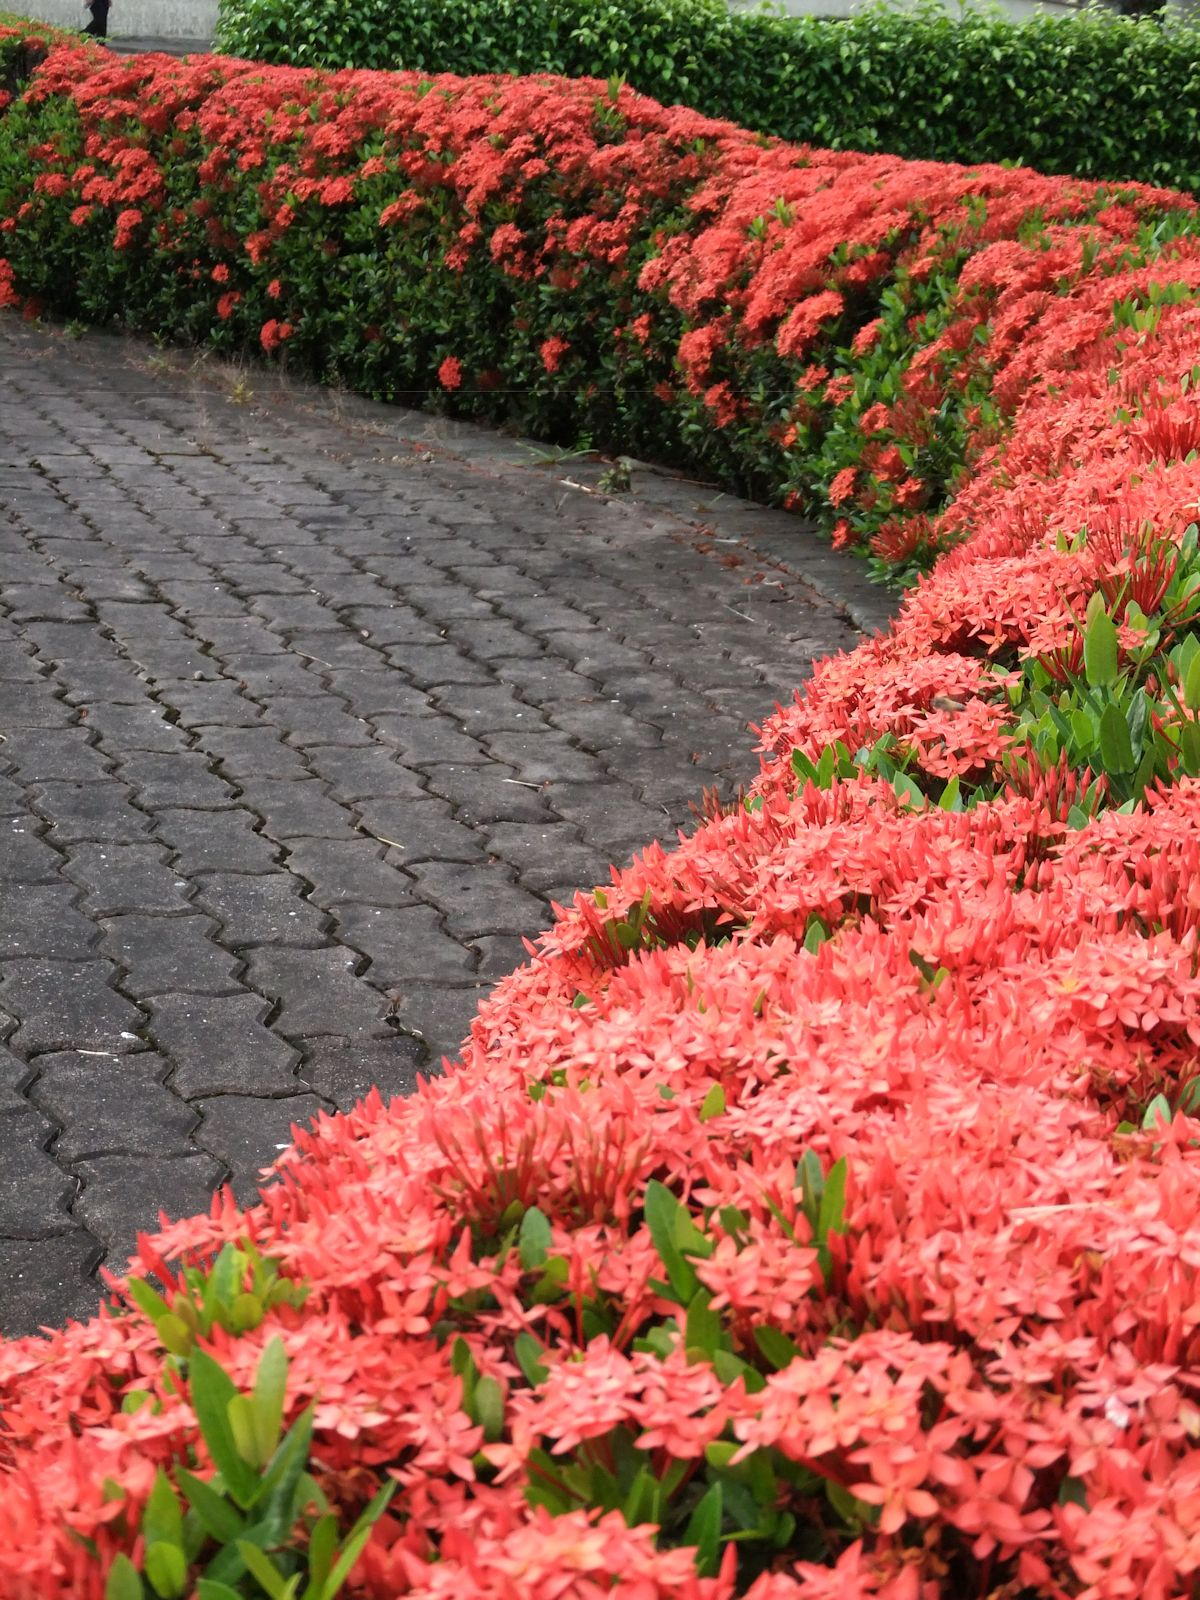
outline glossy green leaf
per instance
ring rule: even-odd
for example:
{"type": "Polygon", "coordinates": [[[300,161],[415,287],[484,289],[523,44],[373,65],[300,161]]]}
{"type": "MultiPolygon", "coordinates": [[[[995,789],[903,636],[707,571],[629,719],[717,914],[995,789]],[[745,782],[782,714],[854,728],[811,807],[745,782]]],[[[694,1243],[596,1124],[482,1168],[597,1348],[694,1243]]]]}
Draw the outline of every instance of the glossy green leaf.
{"type": "Polygon", "coordinates": [[[719,1565],[720,1537],[723,1504],[722,1485],[717,1482],[712,1484],[693,1511],[682,1538],[682,1543],[687,1546],[694,1546],[696,1551],[695,1560],[697,1571],[702,1576],[715,1577],[719,1565]]]}
{"type": "Polygon", "coordinates": [[[521,1222],[518,1238],[519,1259],[523,1268],[529,1270],[539,1266],[547,1259],[552,1240],[552,1234],[550,1222],[538,1207],[532,1206],[526,1210],[521,1222]]]}
{"type": "Polygon", "coordinates": [[[105,1591],[105,1600],[145,1600],[145,1591],[142,1579],[130,1559],[125,1554],[118,1554],[114,1559],[106,1580],[105,1591]]]}
{"type": "Polygon", "coordinates": [[[720,1314],[711,1308],[712,1295],[707,1289],[699,1288],[687,1307],[684,1328],[685,1349],[689,1352],[697,1352],[709,1358],[723,1344],[724,1330],[720,1314]]]}
{"type": "Polygon", "coordinates": [[[180,1487],[189,1505],[208,1534],[222,1543],[233,1543],[244,1531],[244,1519],[225,1497],[214,1490],[210,1484],[181,1468],[176,1468],[176,1476],[180,1487]]]}
{"type": "Polygon", "coordinates": [[[1113,620],[1101,609],[1097,609],[1087,623],[1084,635],[1084,661],[1086,681],[1091,688],[1106,688],[1112,686],[1117,680],[1119,654],[1117,630],[1113,620]]]}
{"type": "Polygon", "coordinates": [[[1136,765],[1126,717],[1118,704],[1111,700],[1105,706],[1101,714],[1099,729],[1100,754],[1104,767],[1109,773],[1120,774],[1131,772],[1136,765]]]}
{"type": "Polygon", "coordinates": [[[514,1340],[514,1353],[527,1381],[535,1387],[545,1382],[549,1372],[544,1360],[546,1347],[531,1333],[524,1331],[514,1340]]]}
{"type": "Polygon", "coordinates": [[[702,1123],[706,1123],[724,1114],[726,1107],[726,1100],[724,1088],[719,1084],[713,1084],[706,1094],[699,1111],[699,1119],[702,1123]]]}
{"type": "Polygon", "coordinates": [[[184,1594],[188,1580],[187,1563],[183,1549],[178,1544],[158,1542],[146,1544],[143,1559],[144,1574],[154,1593],[161,1600],[179,1600],[184,1594]]]}
{"type": "Polygon", "coordinates": [[[192,1353],[189,1370],[191,1402],[202,1434],[212,1459],[234,1499],[244,1508],[252,1503],[259,1486],[259,1475],[238,1451],[229,1417],[229,1403],[239,1395],[233,1382],[215,1360],[204,1351],[198,1349],[192,1353]]]}
{"type": "Polygon", "coordinates": [[[766,1361],[777,1370],[781,1370],[788,1366],[799,1354],[799,1350],[792,1340],[779,1330],[769,1325],[764,1325],[754,1329],[754,1337],[756,1345],[766,1361]]]}

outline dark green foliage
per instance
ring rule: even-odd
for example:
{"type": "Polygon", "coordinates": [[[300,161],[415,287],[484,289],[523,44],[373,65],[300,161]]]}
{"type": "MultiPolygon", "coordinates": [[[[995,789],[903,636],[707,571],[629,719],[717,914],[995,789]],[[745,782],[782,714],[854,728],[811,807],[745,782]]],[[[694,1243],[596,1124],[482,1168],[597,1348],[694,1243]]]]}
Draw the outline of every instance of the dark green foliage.
{"type": "Polygon", "coordinates": [[[1200,30],[1098,13],[1013,22],[987,9],[950,17],[935,4],[904,12],[872,6],[846,21],[788,17],[765,10],[731,14],[723,0],[436,0],[354,0],[222,0],[218,45],[227,52],[280,63],[388,68],[467,74],[553,72],[573,77],[621,75],[645,94],[786,138],[832,148],[878,150],[917,159],[1018,162],[1050,172],[1200,189],[1200,30]]]}

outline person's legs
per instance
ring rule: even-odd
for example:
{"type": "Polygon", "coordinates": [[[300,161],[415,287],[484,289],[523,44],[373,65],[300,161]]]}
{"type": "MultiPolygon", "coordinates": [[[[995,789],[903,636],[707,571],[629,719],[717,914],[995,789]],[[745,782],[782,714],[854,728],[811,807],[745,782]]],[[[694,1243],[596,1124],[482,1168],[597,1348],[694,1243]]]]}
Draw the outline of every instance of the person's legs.
{"type": "Polygon", "coordinates": [[[111,0],[89,0],[91,15],[91,20],[83,31],[91,36],[103,38],[107,36],[107,23],[111,0]]]}

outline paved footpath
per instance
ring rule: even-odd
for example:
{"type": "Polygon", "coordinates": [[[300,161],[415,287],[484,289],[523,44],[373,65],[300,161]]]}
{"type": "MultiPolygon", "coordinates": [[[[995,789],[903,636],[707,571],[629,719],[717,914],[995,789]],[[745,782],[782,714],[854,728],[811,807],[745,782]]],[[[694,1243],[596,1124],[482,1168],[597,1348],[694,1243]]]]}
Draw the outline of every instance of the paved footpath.
{"type": "Polygon", "coordinates": [[[588,493],[588,464],[548,465],[504,438],[98,334],[82,338],[0,319],[0,1328],[17,1334],[94,1309],[100,1259],[122,1266],[138,1227],[203,1208],[221,1182],[245,1199],[296,1123],[356,1101],[373,1084],[403,1094],[461,1040],[482,991],[523,959],[521,939],[548,924],[550,901],[607,878],[607,863],[687,822],[703,786],[732,791],[755,767],[747,726],[801,679],[811,657],[855,642],[844,600],[881,609],[854,570],[808,545],[799,524],[639,471],[631,498],[588,493]]]}

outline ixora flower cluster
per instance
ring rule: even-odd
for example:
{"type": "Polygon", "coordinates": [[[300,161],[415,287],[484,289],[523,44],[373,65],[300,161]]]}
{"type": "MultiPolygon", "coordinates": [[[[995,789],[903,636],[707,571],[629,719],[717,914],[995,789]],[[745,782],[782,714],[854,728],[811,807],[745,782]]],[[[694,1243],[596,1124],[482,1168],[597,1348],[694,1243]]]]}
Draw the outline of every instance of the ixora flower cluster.
{"type": "Polygon", "coordinates": [[[1037,178],[787,150],[596,85],[306,75],[213,61],[105,66],[74,47],[52,53],[0,137],[11,196],[15,127],[27,171],[4,238],[12,300],[28,301],[41,258],[77,261],[81,300],[133,286],[168,325],[197,305],[195,332],[236,323],[292,351],[341,313],[350,342],[465,395],[504,351],[431,333],[458,293],[514,317],[515,370],[608,385],[655,373],[687,439],[758,439],[773,416],[779,470],[800,479],[820,459],[844,522],[896,560],[945,549],[885,636],[821,664],[806,689],[764,729],[760,778],[668,854],[655,847],[568,910],[482,1008],[459,1064],[403,1102],[369,1101],[300,1135],[259,1202],[166,1227],[95,1322],[0,1348],[0,1595],[6,1600],[390,1596],[495,1600],[1184,1600],[1200,1587],[1200,482],[1200,251],[1184,201],[1037,178]],[[348,320],[366,258],[394,269],[373,336],[348,320]],[[417,300],[410,250],[430,265],[430,302],[417,300]]]}

